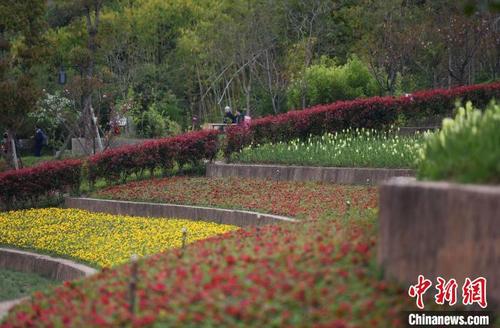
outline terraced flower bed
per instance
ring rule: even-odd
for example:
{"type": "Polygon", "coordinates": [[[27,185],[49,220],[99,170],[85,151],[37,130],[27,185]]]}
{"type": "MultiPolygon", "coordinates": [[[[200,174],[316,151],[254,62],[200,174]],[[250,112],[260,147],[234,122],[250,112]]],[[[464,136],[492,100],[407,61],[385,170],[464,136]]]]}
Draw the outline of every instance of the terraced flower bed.
{"type": "Polygon", "coordinates": [[[169,178],[134,182],[123,185],[119,185],[100,190],[91,196],[95,197],[120,200],[143,201],[182,204],[210,206],[217,207],[254,210],[293,217],[316,217],[326,212],[332,214],[343,214],[348,207],[364,209],[377,207],[377,195],[375,187],[348,186],[323,183],[303,182],[274,181],[258,179],[232,178],[173,177],[169,178]]]}
{"type": "Polygon", "coordinates": [[[161,326],[212,326],[230,327],[241,326],[394,327],[401,326],[401,310],[411,308],[410,300],[402,289],[381,280],[375,264],[376,240],[376,188],[352,187],[313,183],[274,182],[261,180],[188,178],[171,178],[130,184],[105,190],[102,194],[138,199],[189,203],[189,202],[263,210],[290,216],[315,217],[298,224],[290,223],[238,230],[192,243],[182,255],[178,248],[139,261],[139,279],[134,315],[128,309],[128,284],[130,280],[130,268],[128,264],[106,270],[91,278],[66,284],[52,293],[35,294],[33,303],[20,305],[10,313],[2,328],[28,325],[35,322],[41,325],[120,326],[133,321],[134,326],[149,326],[155,323],[161,326]]]}
{"type": "Polygon", "coordinates": [[[187,228],[188,243],[237,229],[233,226],[177,219],[147,218],[123,216],[119,216],[73,209],[47,208],[0,213],[0,245],[26,249],[33,249],[37,251],[75,259],[99,267],[108,267],[127,262],[132,254],[136,254],[140,256],[158,253],[170,248],[180,247],[182,243],[182,229],[187,228]]]}
{"type": "Polygon", "coordinates": [[[400,311],[410,305],[406,293],[397,287],[381,281],[374,264],[376,237],[374,221],[375,215],[373,210],[352,211],[341,220],[330,217],[306,221],[302,224],[287,224],[235,231],[197,242],[189,246],[182,257],[179,249],[173,250],[140,261],[138,272],[139,278],[134,316],[129,311],[128,284],[130,280],[130,266],[126,265],[107,270],[89,279],[68,283],[51,293],[36,293],[33,302],[20,305],[9,314],[2,328],[30,325],[118,326],[132,321],[134,326],[150,326],[155,323],[161,326],[175,327],[186,326],[227,327],[250,326],[273,327],[292,326],[341,327],[396,327],[402,325],[400,311]]]}

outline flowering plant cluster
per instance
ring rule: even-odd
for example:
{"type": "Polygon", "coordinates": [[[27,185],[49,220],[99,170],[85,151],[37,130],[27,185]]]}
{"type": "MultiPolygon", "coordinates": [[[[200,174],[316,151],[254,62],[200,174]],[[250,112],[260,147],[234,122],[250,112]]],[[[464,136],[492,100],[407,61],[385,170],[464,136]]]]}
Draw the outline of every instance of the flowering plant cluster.
{"type": "MultiPolygon", "coordinates": [[[[54,326],[111,327],[115,326],[216,327],[280,327],[284,326],[311,327],[402,327],[401,311],[414,305],[403,289],[380,280],[374,265],[376,250],[376,216],[374,211],[351,208],[344,220],[337,220],[335,216],[324,216],[297,224],[288,223],[257,228],[241,229],[190,244],[186,250],[175,249],[140,260],[138,264],[134,308],[130,309],[130,284],[132,266],[128,264],[106,270],[88,279],[68,283],[49,292],[35,293],[30,302],[23,303],[11,310],[0,328],[32,326],[54,326]]],[[[324,203],[323,214],[335,209],[335,205],[324,203]]],[[[303,200],[311,199],[315,195],[304,193],[303,200]]]]}
{"type": "Polygon", "coordinates": [[[187,241],[191,242],[237,229],[235,226],[225,225],[208,222],[168,218],[149,218],[113,215],[101,213],[96,213],[75,209],[46,208],[0,213],[0,244],[25,249],[34,249],[43,253],[55,254],[59,256],[68,257],[99,267],[108,267],[127,262],[133,253],[139,256],[155,254],[170,248],[182,246],[182,228],[187,230],[187,241]]]}
{"type": "Polygon", "coordinates": [[[14,204],[29,201],[34,202],[41,197],[70,191],[78,189],[81,179],[81,173],[82,161],[78,160],[66,160],[62,161],[53,161],[44,163],[34,167],[17,170],[12,170],[0,173],[0,202],[7,206],[11,206],[14,204]]]}
{"type": "Polygon", "coordinates": [[[423,138],[421,134],[405,136],[399,136],[397,131],[384,131],[360,128],[362,129],[348,129],[333,133],[327,133],[321,136],[310,136],[305,140],[296,139],[286,142],[270,143],[257,146],[251,145],[243,148],[240,152],[233,154],[232,160],[245,163],[262,163],[340,167],[372,167],[395,168],[411,168],[415,166],[423,138]]]}
{"type": "Polygon", "coordinates": [[[155,202],[206,206],[236,209],[245,209],[293,217],[311,217],[316,218],[326,212],[334,211],[338,214],[344,214],[348,207],[370,209],[377,207],[377,187],[368,187],[309,182],[276,181],[260,179],[252,179],[236,177],[225,178],[185,177],[172,177],[160,179],[136,181],[121,185],[116,185],[94,192],[93,197],[120,200],[155,202]]]}
{"type": "Polygon", "coordinates": [[[114,181],[120,178],[125,179],[130,174],[158,168],[166,170],[172,168],[176,162],[181,167],[186,164],[196,164],[205,159],[212,160],[216,155],[218,148],[218,131],[200,131],[182,134],[178,136],[149,141],[143,144],[127,146],[109,150],[103,153],[97,154],[89,158],[88,162],[89,178],[92,182],[99,178],[104,178],[110,181],[114,181]]]}
{"type": "Polygon", "coordinates": [[[269,116],[252,121],[249,126],[237,126],[228,128],[226,145],[224,151],[225,155],[229,158],[230,154],[240,151],[243,147],[253,144],[275,143],[288,141],[299,138],[304,139],[311,135],[321,135],[327,132],[333,132],[348,128],[382,128],[394,123],[400,114],[404,114],[408,118],[416,117],[449,115],[455,106],[456,100],[470,101],[479,107],[483,107],[493,98],[500,98],[500,82],[459,87],[451,89],[439,89],[417,92],[409,96],[393,97],[375,97],[350,101],[342,101],[324,105],[318,105],[306,110],[292,111],[274,116],[269,116]]]}

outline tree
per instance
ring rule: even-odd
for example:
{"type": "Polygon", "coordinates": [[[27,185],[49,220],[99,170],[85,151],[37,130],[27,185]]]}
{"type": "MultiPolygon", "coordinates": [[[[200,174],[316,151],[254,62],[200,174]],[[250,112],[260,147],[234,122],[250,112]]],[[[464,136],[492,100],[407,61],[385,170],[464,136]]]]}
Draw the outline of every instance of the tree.
{"type": "MultiPolygon", "coordinates": [[[[333,1],[317,0],[289,0],[286,2],[287,10],[287,17],[294,35],[296,33],[297,45],[303,46],[303,69],[299,74],[304,74],[306,69],[310,66],[314,57],[314,48],[317,44],[320,37],[323,33],[326,26],[324,23],[326,18],[330,17],[334,9],[333,1]]],[[[307,80],[301,79],[300,89],[301,91],[301,103],[302,109],[306,107],[307,88],[308,90],[307,80]]]]}
{"type": "Polygon", "coordinates": [[[81,0],[81,4],[84,14],[88,36],[87,45],[87,56],[85,66],[85,70],[82,90],[83,92],[83,117],[86,128],[85,137],[97,138],[98,147],[101,153],[104,149],[100,136],[98,122],[92,103],[92,96],[95,83],[95,76],[96,56],[98,44],[97,43],[97,36],[99,28],[101,11],[104,0],[81,0]]]}
{"type": "Polygon", "coordinates": [[[2,117],[2,123],[7,130],[9,150],[7,154],[7,159],[11,166],[17,169],[19,166],[15,144],[16,132],[27,119],[27,114],[35,108],[36,102],[40,94],[39,88],[35,85],[33,67],[40,60],[43,53],[42,40],[42,33],[45,28],[44,17],[46,5],[44,0],[5,0],[0,3],[1,20],[0,25],[0,117],[2,117]]]}
{"type": "MultiPolygon", "coordinates": [[[[72,16],[65,19],[71,22],[67,27],[71,27],[72,33],[76,33],[80,34],[83,41],[70,43],[70,47],[68,52],[73,66],[78,68],[80,75],[73,78],[67,90],[71,91],[73,98],[78,98],[81,108],[80,135],[76,136],[83,136],[87,141],[87,147],[94,144],[94,140],[97,140],[98,151],[103,151],[104,147],[99,129],[99,118],[94,108],[96,102],[94,98],[103,85],[102,80],[98,75],[99,40],[98,36],[101,20],[101,13],[105,3],[111,3],[111,0],[60,0],[52,4],[59,6],[60,10],[65,9],[72,16]]],[[[62,33],[58,36],[65,36],[62,33]]],[[[56,38],[56,42],[61,40],[56,38]]],[[[65,59],[61,58],[62,63],[65,59]]]]}

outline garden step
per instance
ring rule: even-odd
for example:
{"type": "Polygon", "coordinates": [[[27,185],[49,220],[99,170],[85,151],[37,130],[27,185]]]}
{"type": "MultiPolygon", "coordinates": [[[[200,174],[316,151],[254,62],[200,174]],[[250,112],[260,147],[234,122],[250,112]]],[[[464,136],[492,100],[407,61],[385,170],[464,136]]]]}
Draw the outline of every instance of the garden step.
{"type": "Polygon", "coordinates": [[[392,177],[407,176],[411,177],[415,175],[415,171],[408,169],[368,168],[327,167],[298,166],[249,164],[228,164],[220,162],[206,164],[206,177],[235,177],[256,178],[269,179],[283,181],[313,181],[328,182],[338,184],[371,185],[376,185],[392,177]]]}

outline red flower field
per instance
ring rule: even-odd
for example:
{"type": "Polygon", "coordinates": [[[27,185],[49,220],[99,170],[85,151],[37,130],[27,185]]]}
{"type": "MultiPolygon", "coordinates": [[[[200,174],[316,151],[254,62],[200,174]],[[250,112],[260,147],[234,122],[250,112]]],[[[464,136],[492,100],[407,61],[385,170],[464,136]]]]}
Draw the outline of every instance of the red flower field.
{"type": "Polygon", "coordinates": [[[380,280],[380,273],[375,266],[376,238],[376,188],[337,186],[325,184],[281,182],[258,180],[235,179],[174,178],[133,183],[104,190],[98,195],[124,199],[137,199],[248,208],[287,215],[310,217],[299,224],[290,223],[240,230],[190,244],[185,251],[177,249],[140,260],[134,314],[129,311],[128,285],[130,280],[130,265],[108,269],[89,279],[68,283],[50,292],[35,294],[32,302],[19,305],[11,312],[1,327],[42,326],[121,326],[216,327],[258,326],[263,327],[395,327],[403,325],[401,310],[412,308],[411,302],[402,288],[380,280]],[[350,209],[346,211],[346,201],[351,202],[350,209]]]}
{"type": "Polygon", "coordinates": [[[275,181],[258,179],[228,178],[172,177],[172,178],[139,181],[107,188],[98,192],[94,196],[102,198],[182,204],[199,205],[228,208],[251,209],[276,214],[297,217],[316,217],[320,214],[327,213],[344,213],[349,201],[351,208],[375,208],[377,204],[377,195],[375,187],[348,186],[323,183],[275,181]]]}

